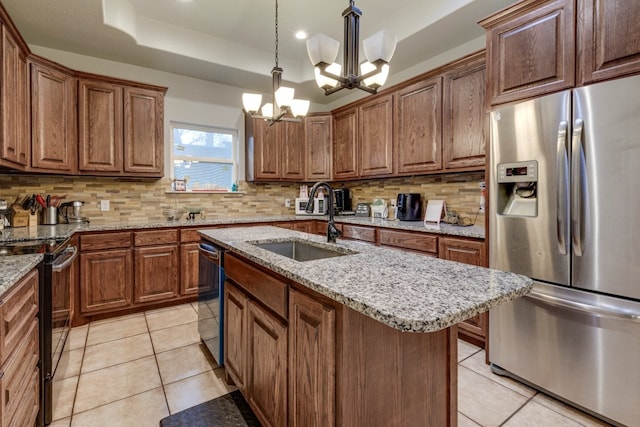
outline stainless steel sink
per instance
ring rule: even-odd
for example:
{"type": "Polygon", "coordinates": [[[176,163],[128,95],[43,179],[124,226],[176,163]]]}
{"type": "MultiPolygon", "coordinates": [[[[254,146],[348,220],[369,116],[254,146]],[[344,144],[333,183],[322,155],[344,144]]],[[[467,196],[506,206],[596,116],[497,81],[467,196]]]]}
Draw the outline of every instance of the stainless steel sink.
{"type": "Polygon", "coordinates": [[[295,260],[302,262],[334,257],[338,257],[355,253],[350,251],[346,252],[339,251],[332,249],[318,246],[297,240],[287,240],[287,241],[259,243],[261,242],[251,243],[255,246],[295,260]]]}

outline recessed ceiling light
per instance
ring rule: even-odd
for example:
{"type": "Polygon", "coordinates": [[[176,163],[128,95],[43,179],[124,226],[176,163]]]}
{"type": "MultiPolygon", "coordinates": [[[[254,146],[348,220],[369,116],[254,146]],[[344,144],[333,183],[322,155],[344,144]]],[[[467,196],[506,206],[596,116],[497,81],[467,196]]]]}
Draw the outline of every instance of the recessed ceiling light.
{"type": "Polygon", "coordinates": [[[303,40],[307,38],[307,33],[304,31],[301,30],[295,33],[295,37],[298,39],[303,40]]]}

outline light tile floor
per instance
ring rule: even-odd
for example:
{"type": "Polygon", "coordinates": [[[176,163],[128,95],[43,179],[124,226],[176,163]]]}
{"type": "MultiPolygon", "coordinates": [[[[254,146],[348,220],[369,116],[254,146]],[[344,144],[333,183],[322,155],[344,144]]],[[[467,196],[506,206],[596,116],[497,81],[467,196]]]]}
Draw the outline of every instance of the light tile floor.
{"type": "MultiPolygon", "coordinates": [[[[223,379],[223,372],[202,348],[197,330],[197,304],[193,303],[95,322],[72,330],[68,341],[69,349],[60,365],[54,386],[60,393],[54,405],[54,422],[51,427],[148,426],[158,427],[161,418],[233,391],[235,387],[227,386],[223,379]]],[[[494,375],[484,361],[484,351],[459,340],[458,360],[459,364],[459,426],[553,427],[564,426],[606,426],[607,424],[512,380],[494,375]]]]}

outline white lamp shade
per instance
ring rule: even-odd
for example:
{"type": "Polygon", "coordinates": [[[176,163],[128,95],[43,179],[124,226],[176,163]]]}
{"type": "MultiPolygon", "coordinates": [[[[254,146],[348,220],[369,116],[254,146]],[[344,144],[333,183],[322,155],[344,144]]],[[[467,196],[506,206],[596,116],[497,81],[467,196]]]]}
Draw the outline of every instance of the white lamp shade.
{"type": "Polygon", "coordinates": [[[337,56],[340,45],[339,41],[332,38],[321,33],[319,33],[307,39],[306,43],[308,55],[313,65],[315,66],[321,63],[332,64],[337,56]]]}
{"type": "Polygon", "coordinates": [[[294,93],[294,89],[287,87],[281,87],[276,90],[275,94],[275,98],[276,104],[280,107],[290,107],[293,101],[294,93]]]}
{"type": "Polygon", "coordinates": [[[260,108],[262,97],[262,95],[258,94],[247,93],[243,93],[242,97],[243,105],[245,111],[250,112],[257,112],[260,108]]]}
{"type": "Polygon", "coordinates": [[[397,36],[385,30],[381,30],[379,31],[363,41],[363,47],[366,58],[370,62],[374,62],[380,59],[388,63],[391,59],[395,50],[397,42],[397,36]]]}
{"type": "MultiPolygon", "coordinates": [[[[364,79],[364,84],[369,87],[376,86],[380,87],[384,85],[388,76],[389,72],[389,64],[383,64],[380,72],[368,78],[364,79]]],[[[376,66],[368,62],[365,62],[360,65],[361,74],[363,75],[374,70],[375,70],[376,66]]]]}
{"type": "Polygon", "coordinates": [[[269,118],[273,117],[273,104],[271,103],[267,103],[262,107],[261,111],[262,115],[269,118]]]}
{"type": "Polygon", "coordinates": [[[309,110],[310,102],[311,101],[307,100],[294,99],[291,107],[291,111],[294,116],[297,117],[305,116],[309,110]]]}
{"type": "MultiPolygon", "coordinates": [[[[332,88],[338,86],[338,80],[330,78],[320,74],[320,69],[317,67],[315,67],[314,72],[317,85],[321,88],[327,87],[332,88]]],[[[333,63],[324,69],[325,71],[333,75],[340,76],[341,70],[341,65],[337,63],[333,63]]]]}

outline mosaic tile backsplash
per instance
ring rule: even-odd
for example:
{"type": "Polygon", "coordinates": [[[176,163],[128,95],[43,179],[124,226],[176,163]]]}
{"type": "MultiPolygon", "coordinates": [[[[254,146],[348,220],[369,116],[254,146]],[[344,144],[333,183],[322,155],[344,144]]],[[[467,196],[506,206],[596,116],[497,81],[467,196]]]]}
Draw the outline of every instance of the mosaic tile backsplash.
{"type": "MultiPolygon", "coordinates": [[[[86,202],[81,213],[96,224],[119,222],[141,222],[147,220],[163,220],[162,209],[172,207],[201,207],[208,218],[235,216],[293,214],[295,209],[285,207],[285,199],[293,199],[298,196],[300,183],[261,183],[239,182],[239,193],[223,194],[174,193],[168,192],[171,186],[170,179],[148,180],[99,177],[76,177],[0,174],[0,199],[4,199],[11,203],[18,197],[33,193],[45,194],[66,195],[66,201],[79,200],[86,202]],[[110,209],[104,212],[100,211],[100,200],[110,200],[110,209]]],[[[372,202],[374,198],[395,199],[397,194],[407,192],[421,193],[424,199],[445,199],[448,208],[473,219],[479,206],[481,191],[478,183],[484,180],[484,172],[451,174],[332,183],[334,187],[345,187],[351,189],[353,206],[360,202],[372,202]]],[[[481,213],[475,224],[484,224],[484,217],[481,213]]]]}

